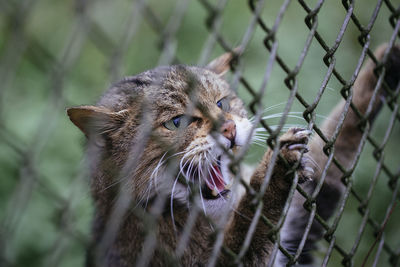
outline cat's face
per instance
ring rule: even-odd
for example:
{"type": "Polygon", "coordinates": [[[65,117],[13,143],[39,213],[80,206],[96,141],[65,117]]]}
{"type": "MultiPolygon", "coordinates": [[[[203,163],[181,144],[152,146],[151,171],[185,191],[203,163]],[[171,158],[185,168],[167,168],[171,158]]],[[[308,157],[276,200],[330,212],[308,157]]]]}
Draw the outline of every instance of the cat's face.
{"type": "Polygon", "coordinates": [[[230,187],[233,181],[229,170],[232,152],[237,150],[247,142],[252,131],[252,126],[247,117],[246,112],[241,101],[221,77],[222,68],[209,70],[204,68],[181,66],[171,66],[152,70],[124,80],[112,87],[102,98],[96,107],[83,107],[68,111],[73,122],[85,132],[94,147],[95,154],[102,156],[96,158],[95,166],[102,166],[106,160],[117,169],[120,177],[111,177],[107,179],[119,179],[123,186],[130,188],[137,202],[145,202],[162,192],[167,192],[176,202],[187,203],[191,191],[196,190],[206,208],[213,206],[217,203],[223,202],[230,193],[230,187]],[[130,170],[125,172],[121,174],[121,170],[130,170]]]}
{"type": "Polygon", "coordinates": [[[229,88],[228,84],[216,74],[209,70],[191,67],[186,67],[180,70],[173,70],[163,86],[164,90],[162,95],[154,96],[156,102],[155,119],[153,124],[155,137],[154,142],[159,138],[158,145],[154,145],[153,151],[157,150],[157,155],[162,155],[152,173],[150,179],[157,190],[166,190],[171,193],[173,198],[182,202],[186,202],[189,196],[189,190],[187,184],[199,192],[203,202],[223,201],[229,193],[230,187],[233,181],[229,170],[230,156],[236,150],[247,142],[253,126],[247,119],[246,112],[241,101],[229,88]],[[169,162],[176,165],[177,175],[172,169],[169,173],[164,162],[169,162]],[[189,82],[182,82],[181,71],[188,73],[189,82]],[[167,145],[172,150],[164,150],[167,145]],[[184,178],[183,182],[178,177],[184,178]]]}

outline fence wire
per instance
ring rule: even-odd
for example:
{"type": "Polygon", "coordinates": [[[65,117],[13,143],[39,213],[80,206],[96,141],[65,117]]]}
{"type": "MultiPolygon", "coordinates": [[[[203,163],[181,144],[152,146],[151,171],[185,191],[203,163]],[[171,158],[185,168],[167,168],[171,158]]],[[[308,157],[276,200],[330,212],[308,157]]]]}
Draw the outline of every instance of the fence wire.
{"type": "MultiPolygon", "coordinates": [[[[274,243],[274,250],[268,264],[272,267],[279,252],[288,258],[289,265],[297,263],[313,221],[317,220],[326,232],[315,253],[316,265],[329,266],[400,266],[399,191],[400,162],[398,157],[400,114],[398,108],[399,85],[385,97],[383,110],[373,128],[367,121],[380,86],[384,86],[386,54],[381,62],[376,59],[373,52],[378,45],[385,42],[392,48],[400,35],[400,2],[392,0],[362,1],[323,1],[284,0],[273,3],[264,0],[234,1],[181,0],[160,2],[147,0],[108,2],[97,0],[79,0],[60,3],[44,0],[0,1],[0,81],[0,162],[1,170],[0,193],[0,266],[84,266],[87,251],[92,249],[90,226],[93,210],[89,189],[89,176],[83,156],[83,138],[67,119],[65,107],[93,103],[107,86],[125,76],[161,65],[185,63],[204,65],[214,56],[238,47],[243,51],[231,65],[230,85],[244,100],[249,111],[269,135],[265,142],[274,152],[272,161],[279,159],[278,138],[293,123],[312,130],[323,140],[328,161],[321,169],[322,177],[311,194],[298,184],[296,175],[281,219],[275,224],[262,214],[260,202],[256,203],[254,217],[238,254],[223,246],[224,226],[230,211],[224,211],[214,227],[214,243],[208,265],[214,266],[221,251],[233,257],[235,264],[241,265],[258,222],[270,225],[269,239],[274,243]],[[301,245],[294,253],[283,246],[280,233],[292,199],[298,193],[305,198],[304,208],[310,215],[301,245]],[[334,155],[334,146],[345,117],[351,109],[360,117],[362,136],[354,161],[343,167],[334,155]],[[318,212],[316,201],[329,165],[336,165],[342,173],[341,180],[345,188],[334,216],[326,222],[318,212]],[[377,63],[378,82],[371,102],[364,116],[353,103],[353,86],[363,64],[368,58],[377,63]],[[321,120],[340,98],[345,100],[344,110],[333,137],[326,137],[321,129],[321,120]],[[268,121],[264,109],[268,106],[278,107],[277,120],[268,121]],[[297,112],[294,121],[290,116],[297,112]]],[[[104,266],[106,253],[116,237],[121,221],[128,210],[148,222],[141,255],[134,263],[138,266],[148,266],[157,244],[154,228],[169,196],[160,194],[149,212],[137,206],[132,208],[132,197],[127,190],[121,190],[102,238],[96,246],[97,254],[91,259],[99,266],[104,266]]],[[[199,197],[193,194],[194,205],[175,251],[175,257],[181,258],[189,241],[189,236],[197,217],[202,213],[199,197]]],[[[119,175],[123,179],[139,162],[152,129],[148,126],[138,138],[140,145],[132,148],[132,156],[119,175]]],[[[243,153],[233,159],[236,166],[245,161],[255,164],[262,156],[262,150],[249,144],[243,153]]],[[[260,191],[265,193],[272,173],[272,163],[260,191]]],[[[166,175],[176,173],[177,162],[171,161],[166,175]]],[[[237,178],[242,179],[238,169],[232,168],[237,178]]],[[[151,125],[144,115],[142,125],[151,125]]]]}

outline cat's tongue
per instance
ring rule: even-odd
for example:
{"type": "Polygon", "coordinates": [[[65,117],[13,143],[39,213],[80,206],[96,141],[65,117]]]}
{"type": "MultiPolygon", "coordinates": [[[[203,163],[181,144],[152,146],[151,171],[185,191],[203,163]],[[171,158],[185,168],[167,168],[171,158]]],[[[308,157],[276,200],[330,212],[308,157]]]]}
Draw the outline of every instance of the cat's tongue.
{"type": "Polygon", "coordinates": [[[210,174],[206,179],[206,183],[212,192],[213,195],[215,196],[224,190],[225,190],[226,184],[222,176],[222,174],[219,166],[218,165],[214,165],[212,169],[211,167],[210,174]]]}

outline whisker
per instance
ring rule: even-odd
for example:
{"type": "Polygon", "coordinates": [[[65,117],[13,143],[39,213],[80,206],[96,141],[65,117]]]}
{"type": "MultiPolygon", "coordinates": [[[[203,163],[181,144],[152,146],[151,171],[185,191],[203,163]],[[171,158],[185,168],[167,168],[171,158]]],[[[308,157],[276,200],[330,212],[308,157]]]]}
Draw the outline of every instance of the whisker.
{"type": "MultiPolygon", "coordinates": [[[[286,101],[279,103],[268,107],[263,110],[262,113],[265,113],[274,109],[287,103],[286,101]]],[[[254,121],[255,117],[253,116],[248,120],[253,121],[254,121]]]]}
{"type": "Polygon", "coordinates": [[[334,92],[338,90],[332,87],[326,86],[326,90],[327,89],[334,92]]]}
{"type": "Polygon", "coordinates": [[[259,146],[263,148],[267,148],[267,145],[262,143],[254,142],[252,144],[259,146]]]}
{"type": "MultiPolygon", "coordinates": [[[[286,124],[282,127],[281,132],[286,131],[289,129],[294,127],[299,128],[306,128],[307,126],[308,125],[294,124],[286,124]]],[[[263,133],[269,134],[269,133],[266,129],[262,127],[255,128],[256,134],[263,133]]],[[[269,126],[274,132],[277,128],[278,130],[279,125],[269,125],[269,126]]]]}
{"type": "Polygon", "coordinates": [[[200,197],[202,205],[203,210],[205,215],[207,215],[207,211],[206,210],[203,196],[201,186],[200,175],[198,178],[199,181],[198,182],[200,194],[200,197]]]}
{"type": "Polygon", "coordinates": [[[150,180],[149,185],[146,189],[145,194],[147,194],[146,200],[144,208],[146,209],[147,208],[150,197],[150,196],[152,181],[151,182],[150,180]]]}
{"type": "Polygon", "coordinates": [[[185,177],[187,182],[191,181],[190,180],[190,176],[191,177],[194,164],[193,165],[194,161],[194,159],[193,157],[189,164],[188,170],[186,174],[188,175],[186,176],[185,177]]]}
{"type": "Polygon", "coordinates": [[[323,171],[322,170],[318,164],[312,156],[308,155],[307,158],[311,161],[309,162],[313,163],[316,168],[318,168],[319,171],[323,171]]]}
{"type": "Polygon", "coordinates": [[[178,181],[179,175],[178,175],[175,180],[172,188],[170,203],[171,215],[172,223],[174,230],[175,233],[177,233],[177,229],[176,228],[174,214],[173,209],[174,193],[176,186],[176,185],[178,181]]]}

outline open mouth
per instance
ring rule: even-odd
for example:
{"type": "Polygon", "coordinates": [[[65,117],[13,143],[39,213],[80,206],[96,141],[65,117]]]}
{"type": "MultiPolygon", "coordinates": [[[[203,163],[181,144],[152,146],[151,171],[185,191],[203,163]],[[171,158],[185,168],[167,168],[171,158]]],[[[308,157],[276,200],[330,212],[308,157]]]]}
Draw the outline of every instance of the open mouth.
{"type": "Polygon", "coordinates": [[[209,170],[206,177],[204,178],[205,182],[203,186],[202,187],[202,196],[206,199],[216,199],[225,195],[229,192],[230,184],[227,183],[224,178],[222,174],[221,167],[221,156],[219,156],[216,162],[209,170]]]}
{"type": "Polygon", "coordinates": [[[220,155],[217,159],[212,162],[208,162],[208,164],[199,164],[199,165],[191,163],[181,167],[182,171],[181,172],[185,178],[186,181],[183,183],[193,183],[200,187],[200,192],[203,199],[212,200],[221,198],[228,194],[232,185],[232,182],[228,176],[226,169],[225,171],[226,165],[225,159],[220,159],[224,156],[220,155]]]}

